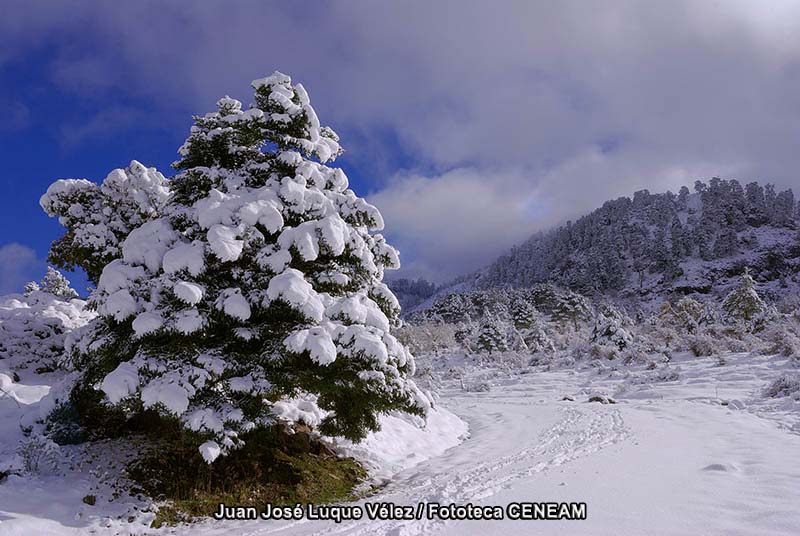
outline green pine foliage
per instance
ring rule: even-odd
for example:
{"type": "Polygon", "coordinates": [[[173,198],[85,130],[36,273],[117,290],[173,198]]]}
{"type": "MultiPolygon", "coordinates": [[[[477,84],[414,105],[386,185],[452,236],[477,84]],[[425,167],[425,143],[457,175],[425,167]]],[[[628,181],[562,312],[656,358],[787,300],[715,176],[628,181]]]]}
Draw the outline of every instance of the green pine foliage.
{"type": "Polygon", "coordinates": [[[749,272],[749,270],[745,270],[740,279],[738,284],[725,298],[722,303],[722,307],[729,318],[749,322],[755,320],[769,311],[767,305],[757,292],[755,282],[749,272]]]}
{"type": "MultiPolygon", "coordinates": [[[[128,219],[127,236],[111,238],[91,301],[100,316],[72,346],[73,365],[81,374],[72,397],[84,417],[110,405],[111,424],[149,411],[177,421],[193,434],[207,463],[244,444],[243,437],[278,420],[305,423],[326,434],[356,440],[379,428],[379,414],[399,410],[424,417],[430,402],[410,378],[414,372],[414,358],[390,331],[399,325],[399,304],[382,280],[385,270],[399,267],[398,254],[379,233],[384,223],[378,210],[353,193],[342,170],[328,165],[342,152],[336,133],[319,123],[304,87],[277,73],[253,83],[255,103],[246,111],[236,99],[221,98],[216,111],[197,117],[173,167],[180,173],[168,182],[169,196],[148,218],[128,219]]],[[[103,205],[102,195],[83,183],[54,186],[42,203],[55,215],[78,213],[87,204],[71,190],[92,194],[91,203],[103,205]]],[[[68,230],[81,225],[66,219],[68,230]]]]}
{"type": "Polygon", "coordinates": [[[503,325],[500,319],[493,315],[489,315],[484,319],[480,325],[475,343],[475,347],[481,352],[491,354],[508,350],[508,342],[506,333],[503,325]]]}

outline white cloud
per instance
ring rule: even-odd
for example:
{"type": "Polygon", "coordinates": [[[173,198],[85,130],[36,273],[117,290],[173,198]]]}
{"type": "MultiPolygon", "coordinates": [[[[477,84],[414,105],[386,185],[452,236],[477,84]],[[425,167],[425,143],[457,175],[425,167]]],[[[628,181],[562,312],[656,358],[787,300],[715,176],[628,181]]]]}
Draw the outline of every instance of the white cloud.
{"type": "MultiPolygon", "coordinates": [[[[764,3],[740,0],[721,3],[686,1],[651,3],[624,1],[587,6],[587,2],[467,1],[418,2],[347,1],[315,4],[312,10],[281,3],[247,2],[170,3],[167,7],[142,2],[71,5],[69,16],[22,1],[14,11],[18,16],[0,20],[0,49],[18,50],[35,34],[61,38],[79,29],[91,38],[92,47],[67,46],[50,72],[66,90],[89,91],[97,85],[77,83],[87,74],[109,94],[120,91],[151,99],[164,114],[208,111],[218,96],[228,93],[247,101],[249,80],[279,68],[307,86],[321,119],[341,131],[359,132],[359,140],[341,140],[358,164],[369,166],[357,154],[383,154],[374,140],[392,139],[385,152],[414,156],[406,171],[385,173],[386,157],[361,175],[377,174],[372,200],[387,213],[387,233],[401,248],[406,268],[437,275],[452,275],[473,268],[535,229],[581,215],[608,199],[643,188],[660,191],[714,175],[775,182],[780,187],[797,186],[800,157],[800,4],[787,1],[764,3]]],[[[105,123],[97,120],[78,135],[84,140],[105,123]]]]}
{"type": "Polygon", "coordinates": [[[404,272],[409,275],[422,276],[438,281],[478,268],[489,258],[500,253],[513,243],[518,242],[530,235],[533,221],[526,213],[528,199],[525,192],[510,188],[523,182],[521,176],[510,172],[491,174],[471,168],[455,169],[435,177],[412,175],[399,176],[390,181],[388,187],[370,196],[370,201],[380,208],[386,222],[387,236],[401,251],[404,272]]]}
{"type": "Polygon", "coordinates": [[[38,281],[42,276],[45,268],[44,262],[37,258],[35,251],[31,248],[17,243],[11,243],[0,246],[0,295],[9,293],[22,292],[25,283],[32,280],[38,281]]]}

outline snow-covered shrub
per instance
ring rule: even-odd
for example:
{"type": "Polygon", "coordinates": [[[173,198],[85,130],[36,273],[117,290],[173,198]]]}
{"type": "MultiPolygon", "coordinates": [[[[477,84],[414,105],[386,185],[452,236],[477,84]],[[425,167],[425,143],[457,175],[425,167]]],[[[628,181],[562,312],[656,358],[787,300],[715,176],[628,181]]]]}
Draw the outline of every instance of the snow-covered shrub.
{"type": "Polygon", "coordinates": [[[462,382],[462,389],[466,392],[475,392],[473,393],[487,392],[491,391],[491,385],[486,381],[477,381],[472,383],[466,383],[462,382]]]}
{"type": "Polygon", "coordinates": [[[83,326],[95,317],[95,313],[87,308],[86,301],[69,297],[76,294],[59,272],[48,272],[51,281],[59,278],[59,287],[54,289],[60,294],[55,295],[42,289],[53,288],[46,279],[41,285],[28,285],[29,290],[25,295],[19,294],[8,295],[0,298],[0,370],[12,371],[29,368],[42,371],[52,370],[58,367],[63,356],[66,338],[70,332],[83,326]]]}
{"type": "Polygon", "coordinates": [[[40,205],[49,216],[58,217],[59,223],[66,228],[66,233],[53,243],[48,259],[57,266],[70,270],[78,267],[84,269],[92,282],[96,283],[105,265],[122,256],[122,243],[133,229],[160,216],[169,194],[168,184],[164,176],[153,168],[148,168],[133,160],[127,168],[113,170],[100,185],[84,179],[65,179],[54,182],[40,200],[40,205]]]}
{"type": "Polygon", "coordinates": [[[44,421],[44,430],[47,437],[59,445],[67,445],[83,443],[86,439],[86,435],[84,427],[80,423],[80,417],[74,404],[68,401],[56,405],[54,409],[49,413],[44,421]]]}
{"type": "Polygon", "coordinates": [[[128,414],[150,410],[176,420],[204,441],[200,451],[208,462],[243,443],[241,436],[275,421],[275,405],[312,395],[321,412],[320,432],[356,440],[378,427],[378,413],[398,410],[424,416],[430,402],[410,378],[414,372],[413,356],[390,332],[399,325],[399,304],[382,280],[385,270],[399,267],[398,254],[379,233],[384,223],[378,210],[350,190],[343,170],[326,165],[342,152],[336,133],[319,122],[304,88],[279,72],[254,82],[255,104],[247,110],[229,96],[217,101],[218,111],[197,118],[174,166],[180,173],[170,181],[171,196],[154,217],[133,228],[121,242],[119,257],[103,267],[92,301],[101,316],[74,346],[73,362],[82,375],[77,388],[81,412],[90,412],[99,400],[128,414]]]}
{"type": "Polygon", "coordinates": [[[700,326],[704,311],[704,305],[689,297],[682,297],[674,306],[669,302],[665,302],[661,309],[658,319],[661,323],[673,326],[678,328],[685,333],[695,333],[700,326]]]}
{"type": "Polygon", "coordinates": [[[628,347],[621,352],[620,357],[623,363],[627,365],[632,364],[640,364],[649,362],[649,355],[645,352],[638,348],[628,347]]]}
{"type": "Polygon", "coordinates": [[[719,339],[720,346],[729,352],[734,353],[740,353],[749,352],[760,349],[763,346],[761,340],[748,333],[738,334],[736,336],[724,336],[719,339]]]}
{"type": "Polygon", "coordinates": [[[444,371],[442,375],[443,379],[462,379],[465,375],[465,371],[463,367],[457,366],[451,366],[444,371]]]}
{"type": "Polygon", "coordinates": [[[767,346],[766,350],[770,353],[777,354],[787,357],[792,357],[796,359],[800,359],[800,337],[789,321],[785,321],[773,327],[763,334],[763,339],[767,342],[767,346]]]}
{"type": "Polygon", "coordinates": [[[690,351],[697,357],[705,357],[713,355],[720,352],[717,339],[716,339],[706,333],[693,335],[688,338],[688,346],[690,351]]]}
{"type": "Polygon", "coordinates": [[[418,323],[404,322],[403,325],[395,330],[395,335],[399,341],[403,344],[414,354],[434,354],[457,347],[458,343],[455,336],[457,328],[455,325],[446,323],[429,321],[425,321],[418,323]]]}
{"type": "Polygon", "coordinates": [[[790,397],[795,400],[800,400],[800,375],[796,374],[786,374],[779,377],[764,389],[764,396],[768,398],[773,398],[790,397]]]}
{"type": "Polygon", "coordinates": [[[673,369],[669,367],[661,367],[652,372],[649,377],[652,382],[668,382],[677,381],[681,378],[681,373],[680,369],[673,369]]]}
{"type": "Polygon", "coordinates": [[[669,366],[663,366],[659,367],[656,363],[652,363],[653,367],[648,367],[647,372],[634,375],[624,381],[628,385],[645,385],[677,381],[681,378],[681,373],[680,369],[675,369],[669,366]]]}
{"type": "Polygon", "coordinates": [[[629,346],[633,341],[633,336],[629,328],[634,324],[623,312],[611,306],[606,305],[599,308],[593,332],[592,341],[598,344],[609,345],[614,345],[617,349],[622,350],[629,346]]]}
{"type": "Polygon", "coordinates": [[[581,324],[576,332],[571,325],[567,329],[552,323],[547,326],[553,326],[557,329],[552,329],[547,332],[553,343],[556,350],[561,350],[565,351],[570,350],[578,346],[583,344],[591,339],[593,332],[593,327],[586,324],[581,324]]]}
{"type": "Polygon", "coordinates": [[[797,311],[800,311],[800,295],[797,293],[788,293],[783,295],[777,305],[778,311],[783,314],[791,314],[797,311]]]}
{"type": "Polygon", "coordinates": [[[742,331],[759,331],[775,318],[776,314],[774,307],[767,305],[755,289],[755,282],[746,269],[737,285],[725,298],[722,303],[722,307],[729,321],[738,324],[742,331]]]}
{"type": "Polygon", "coordinates": [[[39,434],[34,433],[20,442],[17,452],[22,461],[22,468],[26,474],[33,474],[46,473],[54,470],[57,466],[59,454],[59,447],[50,439],[39,434]]]}
{"type": "Polygon", "coordinates": [[[582,354],[587,353],[590,358],[596,360],[614,360],[619,358],[621,354],[619,348],[614,345],[600,344],[594,343],[589,345],[584,349],[582,348],[578,350],[578,354],[575,358],[580,358],[582,354]]]}

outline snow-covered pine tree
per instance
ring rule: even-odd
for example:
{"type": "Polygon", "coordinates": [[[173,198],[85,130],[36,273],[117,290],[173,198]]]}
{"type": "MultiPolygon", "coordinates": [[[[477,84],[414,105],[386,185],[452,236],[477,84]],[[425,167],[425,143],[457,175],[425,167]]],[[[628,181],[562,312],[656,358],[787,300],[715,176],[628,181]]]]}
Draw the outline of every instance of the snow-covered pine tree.
{"type": "Polygon", "coordinates": [[[746,268],[740,279],[738,284],[725,298],[722,303],[722,307],[728,317],[734,320],[738,320],[751,321],[764,314],[768,311],[768,306],[759,295],[755,287],[755,282],[746,268]]]}
{"type": "Polygon", "coordinates": [[[241,443],[243,434],[272,422],[277,418],[318,424],[321,432],[357,440],[378,427],[378,414],[394,410],[425,416],[430,400],[413,383],[414,359],[389,331],[398,324],[399,305],[383,281],[384,270],[399,267],[398,254],[378,232],[384,225],[379,211],[350,190],[343,170],[326,165],[342,152],[335,132],[320,123],[304,88],[279,72],[253,83],[256,103],[247,111],[233,98],[220,99],[217,111],[197,118],[174,166],[180,172],[170,183],[172,194],[160,216],[132,230],[122,245],[122,257],[105,266],[92,299],[102,317],[79,345],[74,364],[83,372],[79,387],[85,394],[99,387],[109,404],[138,412],[150,408],[172,417],[207,440],[199,449],[208,462],[241,443]]]}
{"type": "Polygon", "coordinates": [[[560,322],[571,322],[576,332],[578,331],[578,321],[588,318],[591,314],[591,305],[588,299],[581,295],[571,291],[566,291],[556,302],[553,307],[552,314],[553,320],[560,322]]]}
{"type": "Polygon", "coordinates": [[[719,235],[716,240],[714,247],[714,256],[718,258],[724,258],[736,254],[738,249],[738,239],[736,231],[732,226],[724,226],[721,230],[719,235]]]}
{"type": "Polygon", "coordinates": [[[474,345],[475,333],[477,333],[479,326],[472,322],[463,322],[454,325],[454,340],[465,352],[470,353],[474,351],[474,345]]]}
{"type": "Polygon", "coordinates": [[[72,288],[68,279],[56,269],[48,266],[44,277],[38,286],[38,290],[42,291],[67,300],[78,297],[78,293],[72,288]]]}
{"type": "Polygon", "coordinates": [[[50,268],[41,283],[31,282],[25,285],[24,295],[13,294],[6,297],[0,297],[0,369],[17,370],[26,368],[40,372],[50,372],[62,365],[64,356],[65,340],[72,331],[83,326],[95,317],[95,313],[86,307],[86,302],[77,298],[77,292],[71,288],[68,280],[56,270],[50,268]]]}
{"type": "Polygon", "coordinates": [[[665,301],[661,308],[658,316],[660,321],[667,323],[669,325],[680,328],[681,331],[691,334],[695,333],[699,329],[704,312],[704,305],[689,297],[683,297],[673,306],[669,301],[665,301]]]}
{"type": "Polygon", "coordinates": [[[438,319],[444,322],[453,324],[470,321],[469,307],[466,299],[462,295],[454,293],[436,300],[432,307],[431,314],[438,319]]]}
{"type": "Polygon", "coordinates": [[[547,334],[544,328],[544,321],[542,316],[534,306],[522,295],[518,295],[511,301],[510,312],[514,328],[518,334],[520,339],[524,344],[524,349],[532,353],[538,353],[544,351],[549,351],[554,349],[554,344],[551,338],[547,334]]]}
{"type": "Polygon", "coordinates": [[[39,284],[38,283],[34,281],[29,281],[24,287],[24,293],[26,296],[31,294],[40,290],[39,284]]]}
{"type": "Polygon", "coordinates": [[[490,354],[508,350],[508,340],[505,327],[500,319],[496,316],[492,314],[488,314],[484,318],[480,325],[474,345],[479,351],[490,354]]]}
{"type": "Polygon", "coordinates": [[[541,315],[539,313],[535,307],[528,300],[521,296],[517,296],[511,301],[510,311],[511,319],[516,329],[521,330],[527,329],[539,321],[541,315]]]}
{"type": "Polygon", "coordinates": [[[631,345],[633,341],[633,336],[628,328],[634,323],[631,320],[625,313],[610,305],[606,304],[601,304],[598,308],[595,324],[591,341],[603,344],[611,344],[622,350],[631,345]]]}
{"type": "Polygon", "coordinates": [[[161,211],[169,195],[168,183],[161,173],[134,160],[126,169],[114,169],[100,185],[84,179],[65,179],[54,182],[40,200],[41,207],[50,217],[58,217],[59,223],[66,228],[66,233],[51,245],[48,260],[62,269],[73,270],[78,267],[83,269],[91,281],[96,284],[104,267],[113,260],[122,257],[121,245],[132,230],[161,215],[161,211]]]}
{"type": "Polygon", "coordinates": [[[544,352],[551,352],[555,350],[555,345],[553,340],[547,333],[542,322],[537,322],[521,332],[522,339],[524,341],[528,351],[533,354],[544,352]]]}

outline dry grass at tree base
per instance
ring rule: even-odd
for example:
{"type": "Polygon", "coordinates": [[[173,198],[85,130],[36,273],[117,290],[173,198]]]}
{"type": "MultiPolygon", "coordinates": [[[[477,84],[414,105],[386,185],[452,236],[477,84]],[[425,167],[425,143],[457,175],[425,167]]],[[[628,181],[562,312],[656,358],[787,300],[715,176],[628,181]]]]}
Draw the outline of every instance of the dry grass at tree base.
{"type": "Polygon", "coordinates": [[[321,504],[355,499],[354,488],[366,478],[367,472],[358,462],[349,458],[340,458],[325,445],[310,435],[307,429],[300,428],[292,433],[284,425],[276,425],[269,428],[253,432],[245,437],[245,446],[217,459],[213,464],[207,464],[197,450],[197,443],[181,430],[175,430],[171,436],[155,441],[146,455],[128,466],[128,475],[140,491],[162,503],[152,524],[154,528],[190,521],[194,518],[209,516],[218,511],[220,502],[230,506],[251,506],[262,510],[266,504],[279,505],[293,505],[297,503],[309,503],[321,504]]]}

